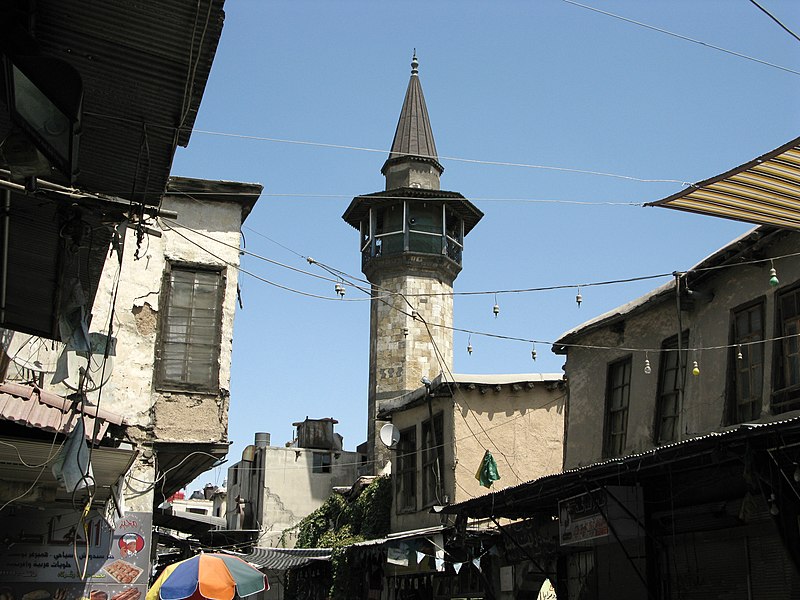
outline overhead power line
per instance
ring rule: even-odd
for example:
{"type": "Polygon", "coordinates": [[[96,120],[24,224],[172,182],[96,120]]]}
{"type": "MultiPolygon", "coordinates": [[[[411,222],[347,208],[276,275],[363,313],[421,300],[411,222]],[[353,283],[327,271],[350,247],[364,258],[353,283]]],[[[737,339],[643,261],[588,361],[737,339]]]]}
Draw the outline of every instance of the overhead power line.
{"type": "Polygon", "coordinates": [[[654,31],[719,51],[760,64],[784,71],[796,75],[800,75],[800,71],[789,68],[718,46],[664,29],[625,17],[621,15],[602,10],[573,0],[561,0],[565,3],[607,16],[654,31]]]}
{"type": "Polygon", "coordinates": [[[777,18],[766,9],[759,4],[756,0],[750,0],[750,2],[763,12],[782,28],[786,32],[798,41],[800,41],[800,37],[792,31],[777,18]]]}

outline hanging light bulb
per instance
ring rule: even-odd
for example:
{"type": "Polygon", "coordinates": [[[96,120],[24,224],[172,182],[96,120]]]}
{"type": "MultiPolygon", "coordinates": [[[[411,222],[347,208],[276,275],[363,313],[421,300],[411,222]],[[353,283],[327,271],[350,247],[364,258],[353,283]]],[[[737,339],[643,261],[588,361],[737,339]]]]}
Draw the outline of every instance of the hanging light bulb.
{"type": "Polygon", "coordinates": [[[583,299],[582,297],[580,287],[578,287],[578,292],[576,296],[576,302],[579,309],[580,307],[583,299]]]}
{"type": "Polygon", "coordinates": [[[777,505],[775,493],[771,493],[768,502],[770,506],[769,511],[771,515],[776,516],[778,515],[780,511],[777,505]]]}
{"type": "Polygon", "coordinates": [[[537,353],[535,347],[535,342],[532,347],[531,356],[532,360],[534,360],[535,361],[537,357],[537,353]]]}
{"type": "Polygon", "coordinates": [[[738,345],[737,360],[743,360],[743,358],[742,347],[741,344],[738,345]]]}
{"type": "Polygon", "coordinates": [[[345,290],[344,286],[339,283],[336,283],[335,288],[335,293],[339,295],[342,299],[345,294],[345,290]]]}
{"type": "Polygon", "coordinates": [[[700,375],[700,370],[698,364],[699,363],[695,360],[693,363],[692,373],[695,377],[700,375]]]}
{"type": "Polygon", "coordinates": [[[496,318],[498,317],[500,310],[499,304],[497,302],[497,297],[495,294],[495,303],[492,310],[495,317],[496,318]]]}
{"type": "Polygon", "coordinates": [[[774,264],[771,259],[771,268],[769,274],[770,274],[769,285],[772,287],[777,287],[780,283],[776,273],[776,269],[774,268],[774,264]]]}
{"type": "Polygon", "coordinates": [[[469,355],[471,355],[473,351],[473,348],[471,344],[471,334],[468,339],[467,351],[469,355]]]}

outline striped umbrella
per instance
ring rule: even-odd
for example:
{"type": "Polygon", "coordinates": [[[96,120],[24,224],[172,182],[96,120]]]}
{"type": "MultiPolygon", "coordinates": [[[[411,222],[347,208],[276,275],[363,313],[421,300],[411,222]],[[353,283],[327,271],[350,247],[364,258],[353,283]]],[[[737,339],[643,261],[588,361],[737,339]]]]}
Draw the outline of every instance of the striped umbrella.
{"type": "Polygon", "coordinates": [[[270,588],[265,575],[239,558],[231,555],[201,553],[189,559],[167,566],[147,593],[145,600],[233,600],[234,596],[245,597],[270,588]]]}

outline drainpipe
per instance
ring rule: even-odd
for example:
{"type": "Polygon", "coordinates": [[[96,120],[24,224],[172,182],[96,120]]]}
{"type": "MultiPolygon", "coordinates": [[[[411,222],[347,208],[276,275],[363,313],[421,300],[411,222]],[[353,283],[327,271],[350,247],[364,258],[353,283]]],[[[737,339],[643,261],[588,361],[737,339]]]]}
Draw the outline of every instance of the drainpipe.
{"type": "Polygon", "coordinates": [[[2,224],[3,235],[2,250],[2,263],[0,263],[0,325],[5,323],[6,302],[7,296],[8,270],[8,251],[9,243],[10,221],[11,191],[7,189],[2,190],[3,203],[2,224]]]}

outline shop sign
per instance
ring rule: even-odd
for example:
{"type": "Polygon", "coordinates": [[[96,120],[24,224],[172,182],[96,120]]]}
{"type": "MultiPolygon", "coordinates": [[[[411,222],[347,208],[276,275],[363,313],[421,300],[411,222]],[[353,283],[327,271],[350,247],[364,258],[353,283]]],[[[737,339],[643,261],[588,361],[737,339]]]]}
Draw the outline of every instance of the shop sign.
{"type": "Polygon", "coordinates": [[[140,600],[146,593],[149,579],[150,545],[152,530],[152,514],[148,512],[130,512],[115,521],[113,529],[99,513],[92,510],[83,521],[80,510],[49,509],[43,510],[24,508],[11,510],[0,516],[0,530],[4,535],[5,541],[0,551],[0,594],[5,594],[4,600],[140,600]]]}
{"type": "Polygon", "coordinates": [[[581,544],[588,541],[608,536],[609,531],[608,523],[603,515],[607,514],[606,505],[606,495],[603,490],[597,490],[569,498],[559,502],[559,529],[561,545],[568,545],[581,544]]]}

